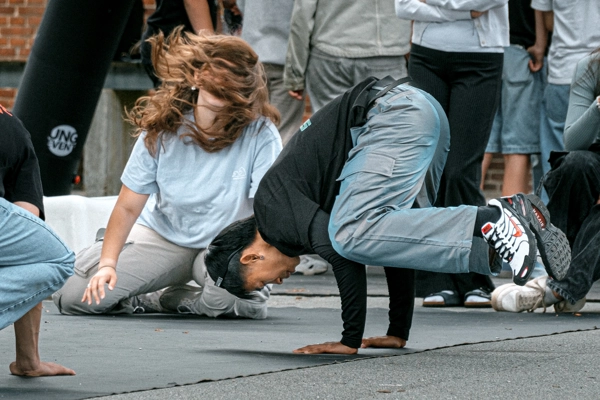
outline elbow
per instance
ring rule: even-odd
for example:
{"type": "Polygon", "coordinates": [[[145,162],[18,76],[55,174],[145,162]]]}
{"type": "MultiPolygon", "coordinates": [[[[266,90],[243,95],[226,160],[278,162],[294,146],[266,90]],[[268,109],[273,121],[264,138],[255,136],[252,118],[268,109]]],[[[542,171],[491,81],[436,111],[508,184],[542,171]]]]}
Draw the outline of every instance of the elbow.
{"type": "Polygon", "coordinates": [[[407,0],[396,0],[395,3],[395,12],[397,17],[401,19],[409,20],[413,20],[414,18],[414,10],[409,3],[411,2],[407,0]]]}

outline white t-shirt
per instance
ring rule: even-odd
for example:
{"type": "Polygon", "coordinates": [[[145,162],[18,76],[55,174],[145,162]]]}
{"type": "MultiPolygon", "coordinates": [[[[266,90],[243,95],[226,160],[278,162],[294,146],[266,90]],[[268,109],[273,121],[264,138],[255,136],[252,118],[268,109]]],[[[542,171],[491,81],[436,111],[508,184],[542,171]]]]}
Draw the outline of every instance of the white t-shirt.
{"type": "MultiPolygon", "coordinates": [[[[121,178],[122,183],[134,192],[151,195],[137,222],[154,230],[166,239],[178,245],[191,248],[205,248],[222,229],[235,221],[253,214],[253,198],[262,177],[275,160],[282,148],[280,136],[275,126],[267,118],[261,118],[247,126],[240,137],[229,147],[214,153],[208,153],[187,138],[180,138],[185,128],[181,127],[177,134],[166,138],[157,144],[157,154],[154,158],[146,148],[143,140],[145,133],[139,136],[121,178]]],[[[191,114],[185,118],[193,119],[191,114]]]]}
{"type": "Polygon", "coordinates": [[[569,85],[572,80],[578,61],[596,48],[600,46],[600,30],[598,26],[600,19],[600,1],[596,0],[532,0],[531,7],[537,10],[546,11],[554,11],[554,30],[548,57],[548,82],[557,85],[569,85]]]}

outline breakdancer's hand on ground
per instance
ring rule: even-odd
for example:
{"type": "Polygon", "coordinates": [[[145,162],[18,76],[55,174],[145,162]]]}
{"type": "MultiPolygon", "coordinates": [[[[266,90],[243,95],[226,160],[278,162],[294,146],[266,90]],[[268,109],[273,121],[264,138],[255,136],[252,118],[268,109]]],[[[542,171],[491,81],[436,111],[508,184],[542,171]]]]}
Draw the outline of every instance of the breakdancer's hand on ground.
{"type": "Polygon", "coordinates": [[[406,340],[398,337],[392,336],[379,336],[375,337],[366,338],[362,340],[361,348],[366,348],[370,347],[377,348],[403,348],[406,344],[406,340]]]}
{"type": "Polygon", "coordinates": [[[327,342],[325,343],[305,346],[301,348],[294,350],[293,353],[300,354],[325,354],[323,353],[332,354],[356,354],[358,351],[358,349],[346,346],[339,342],[327,342]]]}

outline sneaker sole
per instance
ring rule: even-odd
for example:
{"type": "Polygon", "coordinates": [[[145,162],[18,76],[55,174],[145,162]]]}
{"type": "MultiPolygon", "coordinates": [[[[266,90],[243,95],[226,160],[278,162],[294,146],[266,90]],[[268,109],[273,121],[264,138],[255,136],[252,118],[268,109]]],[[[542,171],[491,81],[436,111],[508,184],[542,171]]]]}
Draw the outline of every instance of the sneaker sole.
{"type": "MultiPolygon", "coordinates": [[[[542,229],[537,217],[534,215],[535,222],[531,222],[531,217],[529,218],[531,228],[537,240],[538,249],[547,273],[555,280],[560,280],[564,279],[570,267],[571,257],[571,250],[566,235],[558,228],[552,225],[548,209],[539,197],[531,195],[525,195],[525,197],[542,215],[546,222],[546,228],[542,229]]],[[[535,210],[531,211],[535,214],[535,210]]]]}

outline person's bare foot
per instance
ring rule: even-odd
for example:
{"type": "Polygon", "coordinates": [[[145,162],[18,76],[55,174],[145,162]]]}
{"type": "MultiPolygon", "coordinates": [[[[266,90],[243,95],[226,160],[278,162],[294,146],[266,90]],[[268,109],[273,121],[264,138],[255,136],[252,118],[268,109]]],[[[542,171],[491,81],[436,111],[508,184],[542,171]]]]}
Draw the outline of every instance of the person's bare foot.
{"type": "Polygon", "coordinates": [[[55,363],[49,362],[41,362],[35,367],[31,368],[27,368],[23,366],[18,365],[17,362],[12,362],[9,367],[11,374],[19,376],[32,377],[50,376],[67,375],[76,375],[75,371],[71,369],[55,363]]]}
{"type": "Polygon", "coordinates": [[[403,348],[406,344],[406,340],[393,336],[379,336],[377,337],[363,338],[361,348],[366,348],[370,347],[377,348],[403,348]]]}

